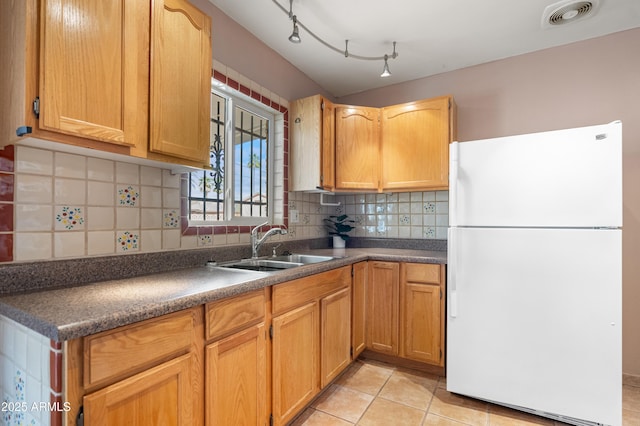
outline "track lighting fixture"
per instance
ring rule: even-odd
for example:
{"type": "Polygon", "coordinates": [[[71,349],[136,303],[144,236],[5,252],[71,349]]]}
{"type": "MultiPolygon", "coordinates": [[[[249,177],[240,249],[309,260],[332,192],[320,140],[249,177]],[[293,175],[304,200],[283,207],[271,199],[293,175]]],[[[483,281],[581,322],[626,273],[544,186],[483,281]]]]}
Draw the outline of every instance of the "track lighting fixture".
{"type": "Polygon", "coordinates": [[[388,59],[394,59],[398,57],[398,54],[396,50],[396,41],[393,42],[393,53],[380,56],[365,56],[352,54],[348,50],[348,40],[345,40],[345,49],[342,50],[329,44],[307,28],[303,23],[298,20],[296,15],[293,14],[292,7],[293,0],[289,0],[289,11],[276,0],[272,0],[284,13],[288,14],[289,18],[293,21],[293,30],[288,40],[297,44],[302,42],[299,33],[299,27],[301,27],[311,36],[326,47],[348,58],[352,58],[362,60],[384,60],[384,65],[381,77],[387,77],[391,75],[388,63],[388,59]]]}
{"type": "Polygon", "coordinates": [[[297,19],[295,15],[292,16],[293,24],[293,29],[292,33],[289,37],[288,39],[293,43],[300,43],[301,41],[299,34],[299,29],[297,23],[297,19]]]}

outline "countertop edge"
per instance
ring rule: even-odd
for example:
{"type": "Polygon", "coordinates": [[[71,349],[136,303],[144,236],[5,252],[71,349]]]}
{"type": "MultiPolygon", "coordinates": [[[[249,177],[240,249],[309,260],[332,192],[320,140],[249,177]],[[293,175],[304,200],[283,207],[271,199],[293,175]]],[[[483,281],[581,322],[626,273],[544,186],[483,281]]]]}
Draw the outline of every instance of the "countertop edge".
{"type": "MultiPolygon", "coordinates": [[[[141,277],[85,284],[81,286],[64,289],[45,290],[26,294],[4,296],[0,297],[0,314],[5,316],[51,339],[59,342],[78,338],[201,305],[217,300],[235,296],[258,289],[324,272],[367,260],[442,264],[446,264],[446,252],[416,250],[361,248],[356,249],[347,249],[344,256],[325,262],[307,265],[274,274],[266,274],[259,278],[183,295],[173,299],[138,305],[132,310],[108,311],[85,319],[69,321],[57,319],[54,313],[37,312],[38,302],[47,301],[47,295],[70,295],[81,300],[81,293],[93,289],[117,287],[135,286],[139,283],[146,283],[154,278],[170,277],[175,274],[186,275],[197,272],[202,273],[201,268],[186,268],[170,273],[159,273],[141,277]],[[28,303],[30,298],[34,301],[33,305],[28,303]]],[[[311,253],[336,255],[332,248],[307,251],[311,253]]]]}

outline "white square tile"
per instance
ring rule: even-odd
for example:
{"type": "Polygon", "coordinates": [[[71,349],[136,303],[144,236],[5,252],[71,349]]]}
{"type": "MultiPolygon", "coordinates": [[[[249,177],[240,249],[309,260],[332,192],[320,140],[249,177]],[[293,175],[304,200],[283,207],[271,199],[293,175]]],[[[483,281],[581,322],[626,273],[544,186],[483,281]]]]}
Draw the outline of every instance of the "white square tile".
{"type": "Polygon", "coordinates": [[[115,175],[114,166],[114,161],[90,157],[87,160],[87,175],[89,179],[94,180],[108,182],[114,182],[115,175]]]}
{"type": "Polygon", "coordinates": [[[115,201],[115,188],[114,184],[110,182],[106,182],[88,181],[87,183],[88,187],[87,204],[94,206],[113,206],[115,201]]]}
{"type": "Polygon", "coordinates": [[[19,202],[45,204],[51,204],[53,197],[53,183],[51,177],[39,176],[35,175],[15,174],[15,201],[19,202]]]}
{"type": "Polygon", "coordinates": [[[156,168],[155,167],[141,166],[140,169],[140,185],[158,186],[162,186],[162,169],[156,168]]]}
{"type": "Polygon", "coordinates": [[[181,174],[177,173],[173,173],[169,170],[162,170],[162,186],[166,188],[170,188],[179,189],[181,181],[181,174]]]}
{"type": "Polygon", "coordinates": [[[436,201],[448,201],[449,199],[449,192],[447,191],[437,191],[436,194],[436,201]]]}
{"type": "Polygon", "coordinates": [[[150,209],[143,208],[141,211],[141,229],[161,229],[162,227],[163,213],[162,209],[150,209]]]}
{"type": "Polygon", "coordinates": [[[442,202],[438,201],[437,203],[436,201],[436,214],[448,214],[449,207],[449,203],[447,202],[442,202]]]}
{"type": "Polygon", "coordinates": [[[112,207],[91,207],[91,206],[87,208],[87,219],[86,217],[87,226],[86,224],[88,230],[115,230],[115,219],[114,221],[115,209],[112,207]]]}
{"type": "Polygon", "coordinates": [[[87,233],[88,247],[88,255],[98,255],[113,254],[115,251],[115,231],[91,231],[87,233]]]}
{"type": "Polygon", "coordinates": [[[29,333],[27,337],[27,365],[28,373],[38,378],[42,377],[41,370],[41,357],[45,355],[43,355],[43,349],[39,339],[34,336],[35,333],[29,333]]]}
{"type": "Polygon", "coordinates": [[[164,188],[163,191],[163,196],[162,207],[172,209],[180,209],[180,192],[178,189],[164,188]]]}
{"type": "Polygon", "coordinates": [[[54,257],[58,258],[67,257],[79,257],[85,255],[85,232],[56,232],[54,235],[54,257]]]}
{"type": "MultiPolygon", "coordinates": [[[[47,401],[41,396],[42,380],[43,378],[39,376],[36,376],[27,372],[26,379],[25,387],[26,401],[30,408],[35,402],[36,404],[42,401],[47,401]]],[[[32,411],[37,414],[36,410],[32,411]]]]}
{"type": "Polygon", "coordinates": [[[54,172],[55,176],[71,178],[86,179],[86,157],[77,155],[59,152],[55,152],[54,159],[54,172]]]}
{"type": "Polygon", "coordinates": [[[140,209],[135,208],[123,207],[117,207],[116,210],[116,228],[124,230],[137,230],[140,226],[140,209]]]}
{"type": "Polygon", "coordinates": [[[179,229],[173,229],[169,230],[162,230],[162,241],[163,239],[162,248],[165,249],[176,249],[180,248],[180,240],[181,234],[179,229]]]}
{"type": "Polygon", "coordinates": [[[139,184],[139,166],[135,164],[128,163],[116,162],[116,182],[124,184],[139,184]]]}
{"type": "Polygon", "coordinates": [[[26,173],[44,175],[53,175],[53,152],[51,151],[22,146],[18,145],[17,149],[15,171],[18,173],[26,173]]]}
{"type": "Polygon", "coordinates": [[[35,260],[48,259],[52,258],[52,232],[47,232],[35,233],[15,232],[15,251],[14,255],[16,261],[35,260]]]}
{"type": "Polygon", "coordinates": [[[51,231],[53,220],[52,206],[48,205],[26,204],[15,204],[15,231],[51,231]]]}
{"type": "Polygon", "coordinates": [[[64,204],[75,205],[82,205],[86,203],[86,180],[81,180],[62,178],[56,178],[54,184],[54,203],[60,205],[64,204]]]}
{"type": "Polygon", "coordinates": [[[27,354],[27,334],[22,330],[17,327],[13,335],[14,339],[13,344],[13,352],[12,357],[17,367],[23,370],[26,370],[27,354]]]}
{"type": "Polygon", "coordinates": [[[435,238],[438,239],[447,239],[447,235],[448,229],[447,227],[436,227],[436,234],[435,238]]]}
{"type": "Polygon", "coordinates": [[[141,186],[140,191],[140,205],[143,207],[159,208],[162,207],[162,188],[158,187],[148,186],[141,186]]]}
{"type": "Polygon", "coordinates": [[[141,252],[147,252],[162,251],[162,230],[141,230],[141,252]]]}
{"type": "Polygon", "coordinates": [[[436,201],[436,192],[434,191],[423,192],[423,200],[426,204],[426,202],[431,202],[436,201]]]}

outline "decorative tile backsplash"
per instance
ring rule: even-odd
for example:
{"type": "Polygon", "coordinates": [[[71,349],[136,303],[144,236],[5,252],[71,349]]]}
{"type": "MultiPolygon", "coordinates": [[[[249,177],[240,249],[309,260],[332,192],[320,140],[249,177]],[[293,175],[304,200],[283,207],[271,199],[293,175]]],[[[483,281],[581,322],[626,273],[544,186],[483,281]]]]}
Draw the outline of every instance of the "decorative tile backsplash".
{"type": "Polygon", "coordinates": [[[0,204],[0,207],[10,206],[15,209],[13,260],[20,261],[162,250],[180,247],[180,232],[164,235],[163,230],[180,228],[180,184],[181,176],[164,169],[22,146],[18,146],[15,151],[15,172],[11,175],[15,182],[15,196],[12,204],[0,204]]]}

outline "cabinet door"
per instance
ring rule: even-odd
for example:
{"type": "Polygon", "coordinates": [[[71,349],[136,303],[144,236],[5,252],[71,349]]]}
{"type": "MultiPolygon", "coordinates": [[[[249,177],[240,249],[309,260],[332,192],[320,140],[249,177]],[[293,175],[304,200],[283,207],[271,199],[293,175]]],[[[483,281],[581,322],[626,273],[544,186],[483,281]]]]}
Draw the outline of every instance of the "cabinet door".
{"type": "Polygon", "coordinates": [[[448,187],[448,156],[452,133],[451,108],[452,99],[448,96],[382,108],[382,142],[381,146],[382,170],[382,190],[404,190],[443,189],[448,187]]]}
{"type": "Polygon", "coordinates": [[[335,120],[334,105],[319,95],[293,101],[290,110],[290,159],[290,191],[307,191],[322,188],[329,190],[333,189],[335,184],[335,120]]]}
{"type": "Polygon", "coordinates": [[[192,366],[194,354],[187,354],[88,395],[84,399],[84,408],[85,424],[95,426],[111,426],[130,425],[134,426],[153,425],[186,425],[199,424],[198,414],[193,411],[195,394],[193,387],[192,366]]]}
{"type": "Polygon", "coordinates": [[[407,358],[441,366],[444,366],[444,306],[443,293],[445,270],[444,265],[430,264],[403,263],[401,267],[401,317],[402,321],[401,336],[401,356],[407,358]]]}
{"type": "Polygon", "coordinates": [[[399,264],[392,262],[369,262],[368,280],[366,288],[366,312],[367,324],[366,347],[375,351],[398,356],[399,310],[399,264]]]}
{"type": "Polygon", "coordinates": [[[320,300],[321,332],[320,331],[321,347],[321,387],[323,388],[328,384],[341,372],[348,366],[351,360],[351,288],[345,288],[320,300]]]}
{"type": "Polygon", "coordinates": [[[209,137],[211,82],[211,23],[210,18],[185,0],[153,0],[151,35],[151,82],[150,105],[151,116],[150,125],[150,151],[201,162],[202,165],[209,165],[209,137]]]}
{"type": "Polygon", "coordinates": [[[365,348],[365,326],[366,322],[365,297],[365,291],[367,279],[367,275],[368,267],[367,262],[361,262],[353,265],[352,294],[352,350],[353,348],[352,358],[355,359],[365,348]]]}
{"type": "Polygon", "coordinates": [[[206,346],[206,364],[207,368],[206,383],[206,425],[262,425],[266,423],[266,371],[265,328],[264,324],[259,324],[210,345],[206,346]]]}
{"type": "Polygon", "coordinates": [[[275,425],[282,425],[293,418],[319,391],[319,304],[315,301],[273,318],[273,333],[272,354],[273,360],[272,379],[273,413],[275,425]]]}
{"type": "Polygon", "coordinates": [[[344,106],[340,105],[335,108],[336,124],[336,145],[335,149],[336,165],[336,189],[346,189],[377,190],[379,186],[380,155],[379,108],[344,106]]]}
{"type": "Polygon", "coordinates": [[[145,146],[147,138],[148,96],[149,57],[149,1],[139,1],[103,0],[96,2],[81,0],[42,0],[41,5],[40,82],[40,128],[71,135],[127,146],[145,146]]]}
{"type": "Polygon", "coordinates": [[[442,359],[440,327],[441,309],[441,296],[440,285],[408,283],[403,287],[405,292],[403,309],[404,315],[404,349],[404,357],[434,364],[439,364],[442,359]]]}

